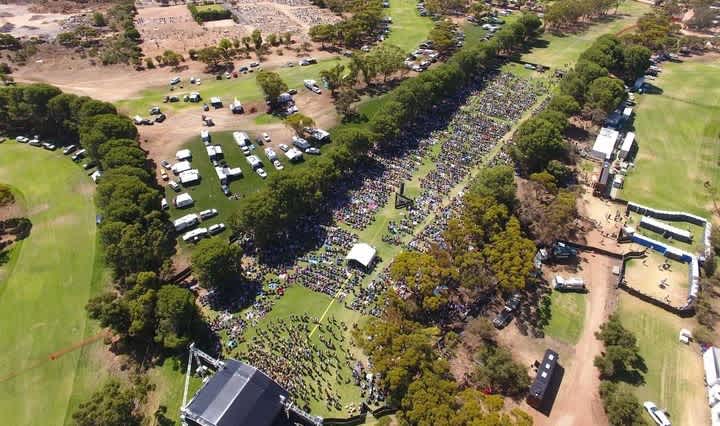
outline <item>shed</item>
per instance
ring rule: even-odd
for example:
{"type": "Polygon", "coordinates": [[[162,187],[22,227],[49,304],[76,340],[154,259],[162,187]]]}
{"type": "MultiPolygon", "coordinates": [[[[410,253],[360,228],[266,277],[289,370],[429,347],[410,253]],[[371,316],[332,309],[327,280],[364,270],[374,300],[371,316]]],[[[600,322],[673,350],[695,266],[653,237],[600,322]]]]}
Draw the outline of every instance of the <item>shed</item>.
{"type": "Polygon", "coordinates": [[[176,152],[176,158],[178,161],[189,160],[192,158],[192,154],[190,150],[188,149],[183,149],[176,152]]]}
{"type": "Polygon", "coordinates": [[[350,252],[346,255],[346,260],[350,261],[354,261],[360,264],[365,267],[368,267],[376,256],[376,249],[373,247],[365,243],[357,243],[351,248],[350,252]]]}
{"type": "Polygon", "coordinates": [[[194,203],[194,201],[190,195],[191,194],[185,193],[183,193],[175,197],[174,203],[176,208],[183,208],[192,206],[194,203]]]}
{"type": "Polygon", "coordinates": [[[603,127],[597,137],[592,149],[591,156],[596,159],[602,161],[610,159],[616,144],[620,133],[614,129],[603,127]]]}

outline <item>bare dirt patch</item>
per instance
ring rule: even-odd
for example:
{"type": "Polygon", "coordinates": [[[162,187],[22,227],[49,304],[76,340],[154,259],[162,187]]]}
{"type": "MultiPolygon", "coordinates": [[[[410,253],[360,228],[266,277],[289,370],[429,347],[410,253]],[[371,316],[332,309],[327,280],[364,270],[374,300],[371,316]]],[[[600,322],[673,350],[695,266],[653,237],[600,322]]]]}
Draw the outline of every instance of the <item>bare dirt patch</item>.
{"type": "Polygon", "coordinates": [[[683,263],[668,259],[653,251],[647,251],[647,259],[634,259],[627,262],[624,278],[628,285],[639,290],[644,293],[664,301],[673,306],[683,306],[688,298],[688,265],[683,263]],[[670,265],[664,268],[665,264],[670,265]]]}
{"type": "Polygon", "coordinates": [[[61,30],[61,26],[64,21],[72,15],[61,13],[32,13],[30,5],[4,4],[0,4],[0,27],[6,30],[2,32],[7,32],[16,37],[21,38],[29,37],[54,38],[61,30]]]}

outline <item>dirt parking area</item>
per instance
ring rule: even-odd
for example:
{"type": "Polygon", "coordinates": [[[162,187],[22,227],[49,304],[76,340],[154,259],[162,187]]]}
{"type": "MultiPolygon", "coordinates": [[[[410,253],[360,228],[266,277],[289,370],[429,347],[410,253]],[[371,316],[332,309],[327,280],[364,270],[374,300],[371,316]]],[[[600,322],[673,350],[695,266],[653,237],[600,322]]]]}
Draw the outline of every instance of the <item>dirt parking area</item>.
{"type": "Polygon", "coordinates": [[[61,30],[62,23],[72,15],[68,14],[54,13],[39,13],[31,12],[31,5],[4,4],[0,4],[0,33],[8,33],[19,38],[38,37],[42,38],[53,39],[61,30]]]}

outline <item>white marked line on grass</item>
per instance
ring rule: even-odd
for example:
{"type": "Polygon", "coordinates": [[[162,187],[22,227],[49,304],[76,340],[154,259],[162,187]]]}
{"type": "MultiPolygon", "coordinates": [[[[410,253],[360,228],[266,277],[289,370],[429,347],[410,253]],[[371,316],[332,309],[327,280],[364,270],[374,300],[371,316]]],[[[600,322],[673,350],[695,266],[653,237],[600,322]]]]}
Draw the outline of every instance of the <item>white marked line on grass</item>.
{"type": "Polygon", "coordinates": [[[317,323],[309,333],[308,338],[311,338],[322,322],[337,298],[344,289],[347,283],[353,276],[347,278],[338,291],[334,296],[319,319],[317,323]]]}

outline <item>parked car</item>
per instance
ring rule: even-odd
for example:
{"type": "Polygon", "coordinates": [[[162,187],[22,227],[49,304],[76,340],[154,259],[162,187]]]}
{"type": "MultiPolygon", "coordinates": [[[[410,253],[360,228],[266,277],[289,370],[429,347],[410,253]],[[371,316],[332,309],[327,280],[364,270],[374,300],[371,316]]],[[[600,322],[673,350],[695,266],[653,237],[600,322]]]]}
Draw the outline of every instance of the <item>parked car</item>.
{"type": "Polygon", "coordinates": [[[76,150],[76,146],[74,145],[68,145],[70,146],[66,146],[63,150],[63,154],[65,155],[68,155],[76,150]]]}
{"type": "Polygon", "coordinates": [[[161,176],[162,180],[167,181],[168,181],[169,178],[168,175],[164,169],[161,169],[161,176]]]}
{"type": "Polygon", "coordinates": [[[47,150],[53,151],[57,148],[56,147],[54,144],[46,142],[45,142],[43,143],[42,144],[43,148],[47,150]]]}
{"type": "Polygon", "coordinates": [[[168,186],[176,192],[179,192],[181,189],[180,185],[176,182],[174,180],[170,180],[168,183],[168,186]]]}
{"type": "Polygon", "coordinates": [[[22,143],[28,143],[29,139],[27,137],[21,136],[17,136],[16,139],[17,142],[22,143]]]}
{"type": "Polygon", "coordinates": [[[231,192],[229,188],[226,184],[222,184],[221,187],[221,189],[224,195],[226,196],[230,196],[231,194],[231,192]]]}
{"type": "Polygon", "coordinates": [[[292,95],[296,95],[298,93],[297,90],[297,89],[292,88],[288,90],[288,94],[292,95]]]}
{"type": "Polygon", "coordinates": [[[171,166],[169,162],[165,160],[161,160],[160,163],[162,167],[168,170],[172,169],[171,168],[171,166]]]}
{"type": "Polygon", "coordinates": [[[313,155],[320,155],[320,151],[318,148],[314,147],[310,147],[305,150],[305,153],[313,155]]]}
{"type": "Polygon", "coordinates": [[[211,225],[208,229],[208,233],[212,235],[215,235],[225,230],[225,224],[223,223],[219,223],[217,224],[211,225]]]}
{"type": "Polygon", "coordinates": [[[213,208],[211,209],[204,210],[199,213],[200,218],[204,220],[208,219],[217,215],[218,214],[218,210],[213,208]]]}
{"type": "Polygon", "coordinates": [[[283,152],[288,152],[289,148],[288,145],[284,144],[280,144],[279,147],[283,152]]]}
{"type": "Polygon", "coordinates": [[[522,300],[522,296],[520,294],[516,293],[512,295],[510,300],[506,303],[506,308],[510,310],[511,312],[515,312],[520,306],[522,300]]]}
{"type": "Polygon", "coordinates": [[[166,210],[169,209],[169,205],[166,198],[162,198],[161,203],[161,208],[162,210],[166,210]]]}
{"type": "Polygon", "coordinates": [[[493,324],[497,329],[501,329],[508,325],[512,318],[512,312],[506,308],[502,308],[504,309],[493,319],[493,324]]]}
{"type": "Polygon", "coordinates": [[[268,133],[264,132],[262,134],[262,140],[265,142],[270,142],[271,140],[271,139],[268,133]]]}
{"type": "Polygon", "coordinates": [[[659,426],[671,426],[671,422],[669,420],[665,412],[659,409],[656,404],[650,401],[647,401],[642,404],[646,410],[655,423],[659,426]]]}
{"type": "Polygon", "coordinates": [[[253,62],[248,65],[252,68],[255,68],[260,66],[260,64],[256,62],[253,62]]]}
{"type": "Polygon", "coordinates": [[[272,162],[274,167],[277,169],[275,170],[283,170],[284,168],[283,164],[278,160],[277,159],[272,162]]]}
{"type": "Polygon", "coordinates": [[[167,116],[163,113],[161,113],[155,117],[154,121],[157,123],[161,123],[165,121],[166,117],[167,116]]]}
{"type": "Polygon", "coordinates": [[[83,168],[86,170],[88,170],[94,167],[96,167],[96,162],[92,161],[88,161],[87,163],[83,164],[83,168]]]}
{"type": "Polygon", "coordinates": [[[262,178],[264,179],[267,178],[267,174],[263,168],[259,168],[255,169],[256,173],[262,178]]]}

